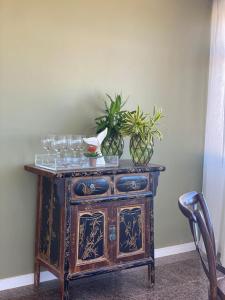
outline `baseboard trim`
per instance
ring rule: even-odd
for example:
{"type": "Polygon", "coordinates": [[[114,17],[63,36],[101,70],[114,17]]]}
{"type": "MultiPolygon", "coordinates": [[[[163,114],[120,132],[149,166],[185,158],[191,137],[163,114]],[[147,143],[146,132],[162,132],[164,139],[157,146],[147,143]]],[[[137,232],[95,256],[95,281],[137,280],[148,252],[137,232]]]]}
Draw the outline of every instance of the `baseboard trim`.
{"type": "MultiPolygon", "coordinates": [[[[23,275],[2,279],[0,279],[0,291],[16,288],[24,286],[31,285],[34,283],[34,275],[35,274],[31,273],[29,274],[23,275]]],[[[194,243],[185,243],[187,244],[182,244],[168,247],[160,248],[155,250],[155,257],[157,258],[178,254],[193,251],[195,248],[194,243]]],[[[53,280],[57,278],[51,273],[47,271],[43,271],[45,272],[41,272],[41,282],[42,282],[53,280]]]]}
{"type": "Polygon", "coordinates": [[[190,242],[190,243],[181,244],[173,246],[166,247],[157,249],[155,249],[155,258],[158,258],[173,255],[179,254],[187,252],[194,251],[195,250],[195,246],[194,242],[190,242]]]}
{"type": "MultiPolygon", "coordinates": [[[[31,285],[34,283],[34,274],[32,273],[28,274],[13,277],[2,279],[0,279],[0,291],[16,288],[24,286],[31,285]]],[[[51,273],[47,271],[42,271],[40,277],[41,282],[42,282],[53,280],[57,278],[51,273]]]]}

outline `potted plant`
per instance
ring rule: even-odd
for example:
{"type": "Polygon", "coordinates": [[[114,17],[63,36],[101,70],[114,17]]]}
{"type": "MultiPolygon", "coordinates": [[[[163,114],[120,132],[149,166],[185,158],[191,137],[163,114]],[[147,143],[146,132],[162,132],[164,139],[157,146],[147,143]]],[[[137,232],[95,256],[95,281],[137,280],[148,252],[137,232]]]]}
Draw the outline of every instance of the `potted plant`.
{"type": "Polygon", "coordinates": [[[101,146],[101,150],[103,155],[118,155],[120,158],[122,154],[124,146],[124,142],[122,134],[122,130],[124,123],[124,119],[125,111],[122,111],[122,107],[124,106],[125,102],[122,101],[122,94],[116,94],[114,100],[110,95],[106,94],[107,97],[110,102],[110,106],[105,100],[105,114],[95,119],[96,123],[96,128],[97,134],[106,128],[108,128],[108,132],[106,137],[101,146]]]}
{"type": "Polygon", "coordinates": [[[87,152],[83,154],[85,155],[85,156],[89,158],[89,163],[91,167],[96,167],[97,158],[100,157],[98,152],[97,151],[97,147],[93,145],[88,145],[87,148],[87,152]]]}
{"type": "Polygon", "coordinates": [[[162,134],[158,128],[158,124],[159,120],[163,117],[161,110],[154,108],[152,116],[145,114],[141,111],[139,105],[136,110],[132,112],[126,112],[124,117],[123,134],[131,137],[130,142],[129,148],[132,160],[135,165],[147,165],[149,162],[153,154],[154,142],[154,138],[162,139],[162,134]]]}

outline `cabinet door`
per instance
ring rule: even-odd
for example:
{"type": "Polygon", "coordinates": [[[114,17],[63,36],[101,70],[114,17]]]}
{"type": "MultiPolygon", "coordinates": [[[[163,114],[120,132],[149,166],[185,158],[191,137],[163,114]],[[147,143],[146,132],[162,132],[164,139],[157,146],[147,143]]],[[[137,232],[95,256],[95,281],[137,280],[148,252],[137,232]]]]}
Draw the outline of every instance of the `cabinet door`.
{"type": "Polygon", "coordinates": [[[100,206],[92,205],[90,208],[86,207],[84,208],[76,206],[72,207],[72,247],[71,252],[72,272],[78,272],[97,268],[109,265],[109,254],[108,231],[108,224],[109,212],[106,206],[102,205],[100,206]]]}
{"type": "Polygon", "coordinates": [[[150,218],[149,201],[151,200],[144,199],[138,200],[130,202],[122,203],[116,208],[117,212],[117,217],[116,225],[117,229],[116,258],[116,262],[123,262],[149,257],[149,250],[150,228],[150,218]]]}

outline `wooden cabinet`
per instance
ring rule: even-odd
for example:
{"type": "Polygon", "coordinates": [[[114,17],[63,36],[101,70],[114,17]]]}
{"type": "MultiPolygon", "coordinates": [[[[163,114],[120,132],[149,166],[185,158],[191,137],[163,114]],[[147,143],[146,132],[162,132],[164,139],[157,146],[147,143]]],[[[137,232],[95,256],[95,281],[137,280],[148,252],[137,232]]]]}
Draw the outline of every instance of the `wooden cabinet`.
{"type": "Polygon", "coordinates": [[[40,266],[42,265],[58,277],[61,283],[62,299],[69,300],[69,282],[76,279],[139,266],[148,265],[149,281],[154,284],[154,246],[153,199],[156,193],[159,173],[165,169],[162,165],[149,165],[145,167],[134,167],[130,161],[120,161],[120,167],[110,169],[102,168],[61,172],[53,172],[30,165],[25,166],[26,170],[32,172],[38,176],[37,210],[35,260],[35,285],[38,286],[40,282],[40,266]]]}

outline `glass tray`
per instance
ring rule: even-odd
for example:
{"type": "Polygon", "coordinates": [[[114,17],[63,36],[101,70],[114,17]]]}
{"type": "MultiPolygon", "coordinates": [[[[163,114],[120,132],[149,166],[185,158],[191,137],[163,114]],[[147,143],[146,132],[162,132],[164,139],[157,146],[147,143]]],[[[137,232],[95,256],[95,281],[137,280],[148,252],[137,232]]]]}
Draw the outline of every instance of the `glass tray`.
{"type": "Polygon", "coordinates": [[[118,167],[119,165],[119,157],[117,156],[102,156],[101,158],[97,158],[97,160],[93,160],[93,158],[89,158],[84,156],[80,157],[63,157],[63,158],[56,154],[36,154],[35,157],[35,165],[39,167],[44,168],[55,171],[71,170],[76,169],[86,169],[102,167],[118,167]]]}

